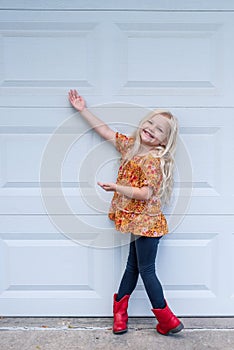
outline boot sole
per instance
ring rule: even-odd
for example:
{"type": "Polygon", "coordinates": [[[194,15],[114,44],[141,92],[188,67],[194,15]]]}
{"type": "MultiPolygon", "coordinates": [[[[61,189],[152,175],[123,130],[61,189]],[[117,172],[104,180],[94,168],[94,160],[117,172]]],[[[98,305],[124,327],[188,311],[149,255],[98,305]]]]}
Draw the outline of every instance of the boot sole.
{"type": "Polygon", "coordinates": [[[126,330],[117,331],[113,331],[114,334],[118,335],[126,333],[128,330],[129,329],[124,329],[126,330]]]}
{"type": "Polygon", "coordinates": [[[172,329],[166,333],[162,333],[158,331],[158,333],[159,333],[166,336],[171,334],[175,334],[179,332],[183,329],[184,329],[184,327],[183,323],[180,323],[176,328],[172,329]]]}
{"type": "Polygon", "coordinates": [[[183,323],[180,323],[177,327],[169,331],[169,335],[170,333],[174,334],[180,332],[183,328],[184,330],[184,326],[183,323]]]}

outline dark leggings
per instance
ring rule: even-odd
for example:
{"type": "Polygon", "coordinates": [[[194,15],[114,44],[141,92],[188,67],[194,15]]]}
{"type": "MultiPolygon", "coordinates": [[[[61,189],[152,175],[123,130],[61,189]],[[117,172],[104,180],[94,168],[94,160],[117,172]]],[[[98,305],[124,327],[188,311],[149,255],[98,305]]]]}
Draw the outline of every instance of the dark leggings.
{"type": "Polygon", "coordinates": [[[160,240],[160,237],[151,237],[135,236],[131,233],[131,240],[128,258],[126,268],[119,287],[117,301],[118,301],[127,294],[130,295],[134,290],[136,286],[139,274],[140,274],[149,298],[153,308],[163,308],[166,306],[163,292],[161,284],[156,275],[155,268],[155,262],[159,240],[160,240]]]}

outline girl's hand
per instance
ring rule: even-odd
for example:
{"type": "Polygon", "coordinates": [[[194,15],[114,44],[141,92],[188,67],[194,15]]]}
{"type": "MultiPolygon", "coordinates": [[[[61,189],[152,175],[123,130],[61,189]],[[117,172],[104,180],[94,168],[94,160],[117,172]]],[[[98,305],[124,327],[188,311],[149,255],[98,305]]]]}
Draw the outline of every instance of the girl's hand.
{"type": "Polygon", "coordinates": [[[68,96],[69,100],[73,107],[79,111],[80,112],[86,108],[86,105],[84,100],[83,97],[78,94],[77,90],[70,90],[68,96]]]}
{"type": "Polygon", "coordinates": [[[117,185],[116,183],[104,183],[98,182],[97,184],[101,187],[106,191],[116,191],[117,185]]]}

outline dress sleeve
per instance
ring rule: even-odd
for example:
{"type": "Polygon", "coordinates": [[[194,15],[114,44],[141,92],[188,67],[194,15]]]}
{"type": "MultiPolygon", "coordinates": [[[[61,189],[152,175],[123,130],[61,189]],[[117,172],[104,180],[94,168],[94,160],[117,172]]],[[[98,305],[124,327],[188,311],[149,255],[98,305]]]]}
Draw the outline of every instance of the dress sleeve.
{"type": "Polygon", "coordinates": [[[140,185],[143,186],[149,186],[153,188],[157,191],[160,187],[162,182],[162,178],[163,178],[160,164],[160,160],[159,158],[149,157],[143,163],[141,167],[142,167],[142,174],[143,172],[142,180],[140,185]]]}
{"type": "Polygon", "coordinates": [[[131,138],[123,134],[116,132],[116,148],[121,154],[122,155],[126,153],[129,147],[132,143],[132,142],[131,138]]]}

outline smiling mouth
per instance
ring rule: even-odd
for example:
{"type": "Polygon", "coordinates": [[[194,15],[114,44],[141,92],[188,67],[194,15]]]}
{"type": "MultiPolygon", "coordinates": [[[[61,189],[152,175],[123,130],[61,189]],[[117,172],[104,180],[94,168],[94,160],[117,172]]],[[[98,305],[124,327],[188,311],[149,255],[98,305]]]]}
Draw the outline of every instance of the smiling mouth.
{"type": "Polygon", "coordinates": [[[154,137],[148,130],[144,129],[143,128],[143,133],[152,139],[154,139],[154,137]]]}

